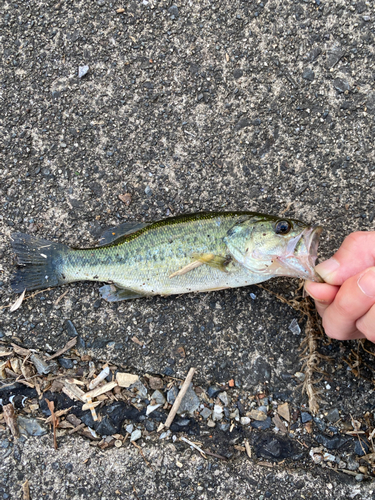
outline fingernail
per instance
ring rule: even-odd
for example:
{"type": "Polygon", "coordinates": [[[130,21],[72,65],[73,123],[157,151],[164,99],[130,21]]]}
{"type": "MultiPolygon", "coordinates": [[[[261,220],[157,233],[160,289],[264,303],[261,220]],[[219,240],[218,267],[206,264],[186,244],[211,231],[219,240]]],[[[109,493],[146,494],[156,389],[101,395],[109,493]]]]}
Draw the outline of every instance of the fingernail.
{"type": "Polygon", "coordinates": [[[368,270],[359,278],[358,283],[359,288],[361,289],[364,294],[370,297],[375,297],[375,274],[374,270],[370,269],[371,270],[368,270]]]}
{"type": "Polygon", "coordinates": [[[339,268],[340,264],[335,258],[331,258],[319,264],[315,267],[316,272],[325,280],[323,281],[328,281],[328,277],[339,268]]]}

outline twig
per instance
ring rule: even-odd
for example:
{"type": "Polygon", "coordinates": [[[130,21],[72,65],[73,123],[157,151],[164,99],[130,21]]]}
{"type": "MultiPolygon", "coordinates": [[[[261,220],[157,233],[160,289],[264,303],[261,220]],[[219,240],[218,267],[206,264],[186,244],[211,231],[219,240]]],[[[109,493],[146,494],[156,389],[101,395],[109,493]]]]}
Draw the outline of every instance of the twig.
{"type": "Polygon", "coordinates": [[[138,445],[133,441],[130,442],[138,449],[146,464],[149,467],[153,470],[154,470],[151,464],[146,458],[140,446],[138,445]]]}
{"type": "Polygon", "coordinates": [[[66,295],[69,291],[69,287],[62,295],[60,295],[54,303],[55,306],[58,305],[58,304],[66,295]]]}
{"type": "Polygon", "coordinates": [[[185,380],[179,392],[173,405],[166,421],[164,425],[164,427],[169,428],[173,421],[180,406],[182,400],[188,389],[193,377],[195,373],[195,368],[191,367],[189,371],[185,380]]]}
{"type": "Polygon", "coordinates": [[[192,442],[183,436],[179,439],[185,442],[189,445],[191,446],[200,452],[203,457],[204,458],[206,459],[205,453],[202,449],[192,442]]]}
{"type": "Polygon", "coordinates": [[[53,433],[54,447],[55,451],[57,448],[56,429],[58,424],[58,420],[55,414],[54,409],[54,402],[47,399],[46,400],[47,404],[49,409],[51,413],[53,429],[53,433]]]}
{"type": "Polygon", "coordinates": [[[250,445],[247,439],[246,438],[244,442],[245,446],[246,452],[249,458],[251,459],[252,456],[251,449],[250,445]]]}
{"type": "Polygon", "coordinates": [[[46,359],[51,360],[59,356],[64,353],[70,349],[75,345],[76,345],[77,339],[76,337],[67,342],[67,343],[65,346],[54,354],[48,357],[48,358],[46,359]]]}
{"type": "Polygon", "coordinates": [[[16,417],[14,411],[13,405],[10,403],[8,404],[3,406],[4,418],[6,423],[10,429],[11,433],[15,438],[19,438],[19,431],[16,417]]]}

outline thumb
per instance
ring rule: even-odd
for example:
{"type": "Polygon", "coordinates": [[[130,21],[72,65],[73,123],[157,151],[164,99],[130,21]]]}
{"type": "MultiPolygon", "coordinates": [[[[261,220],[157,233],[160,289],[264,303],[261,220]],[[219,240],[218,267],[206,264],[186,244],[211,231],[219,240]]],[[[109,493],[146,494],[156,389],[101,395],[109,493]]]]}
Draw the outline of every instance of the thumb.
{"type": "Polygon", "coordinates": [[[340,286],[349,278],[375,265],[375,231],[370,232],[355,232],[346,237],[338,251],[329,259],[317,265],[315,270],[323,279],[327,283],[340,286]]]}

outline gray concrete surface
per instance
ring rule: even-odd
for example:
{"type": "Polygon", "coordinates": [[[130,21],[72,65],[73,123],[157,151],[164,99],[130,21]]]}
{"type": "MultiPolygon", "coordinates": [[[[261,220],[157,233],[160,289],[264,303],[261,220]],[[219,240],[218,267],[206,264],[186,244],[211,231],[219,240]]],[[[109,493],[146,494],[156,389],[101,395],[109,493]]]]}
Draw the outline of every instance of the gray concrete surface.
{"type": "MultiPolygon", "coordinates": [[[[351,230],[374,230],[375,201],[374,184],[375,165],[373,141],[375,126],[374,10],[371,1],[256,1],[185,2],[172,6],[171,2],[137,1],[121,4],[100,0],[93,2],[3,2],[0,6],[1,73],[0,104],[0,212],[1,304],[14,302],[8,283],[12,267],[9,237],[12,231],[23,231],[76,246],[92,245],[103,229],[123,221],[149,221],[170,215],[205,210],[254,210],[276,214],[288,207],[287,215],[324,225],[320,256],[329,256],[351,230]],[[129,207],[117,198],[126,192],[133,196],[129,207]],[[80,79],[77,68],[88,65],[89,73],[80,79]]],[[[8,309],[0,309],[0,329],[3,343],[15,340],[27,347],[55,351],[69,340],[64,320],[73,320],[80,337],[80,352],[111,361],[140,373],[169,374],[183,378],[191,365],[197,368],[196,382],[207,386],[234,378],[239,389],[249,392],[287,393],[297,407],[306,403],[292,376],[302,367],[298,348],[303,336],[292,335],[287,326],[298,313],[257,287],[178,297],[143,299],[112,305],[99,300],[97,284],[75,284],[38,295],[11,315],[8,309]],[[130,340],[135,334],[146,345],[144,349],[130,340]],[[52,303],[68,289],[66,297],[55,307],[52,303]],[[176,353],[183,346],[187,356],[181,360],[176,353]]],[[[373,416],[373,374],[364,372],[367,379],[353,376],[345,362],[355,351],[367,356],[356,344],[320,341],[319,350],[333,361],[322,365],[328,374],[321,386],[325,402],[321,413],[339,407],[344,418],[373,416]]],[[[219,481],[225,499],[234,493],[231,484],[243,484],[243,498],[260,498],[272,486],[268,471],[241,461],[231,463],[229,477],[219,472],[213,492],[197,490],[200,473],[189,461],[186,467],[197,488],[190,493],[174,470],[175,498],[218,498],[219,481]],[[246,475],[262,478],[262,492],[247,490],[246,475]]],[[[121,484],[114,481],[98,486],[103,497],[114,497],[114,487],[131,497],[131,484],[143,482],[142,460],[128,452],[114,451],[133,464],[121,484]]],[[[51,451],[44,440],[34,440],[20,446],[26,456],[39,453],[41,462],[50,460],[51,451]]],[[[279,279],[266,285],[290,299],[299,282],[279,279]]],[[[74,476],[61,483],[62,498],[88,498],[86,493],[73,492],[74,476]]],[[[321,494],[325,476],[308,476],[312,495],[321,494]]],[[[72,448],[90,450],[84,441],[66,441],[58,454],[68,454],[72,448]]],[[[90,472],[83,468],[80,475],[83,482],[101,474],[98,461],[92,461],[90,472]]],[[[164,476],[149,476],[150,488],[166,488],[164,476]]],[[[43,491],[58,484],[60,473],[52,469],[43,491]]],[[[22,466],[26,478],[39,469],[26,459],[22,466]]],[[[156,445],[150,452],[169,463],[168,453],[156,445]]],[[[367,486],[359,485],[357,498],[370,498],[367,486]]],[[[15,482],[16,469],[8,459],[8,480],[15,482]]],[[[16,496],[16,484],[8,483],[7,488],[16,496]]],[[[323,494],[333,499],[335,487],[323,494]]],[[[138,498],[154,498],[146,490],[138,498]]],[[[334,484],[341,485],[342,476],[337,477],[334,484]]],[[[299,474],[290,470],[294,482],[299,474]]]]}

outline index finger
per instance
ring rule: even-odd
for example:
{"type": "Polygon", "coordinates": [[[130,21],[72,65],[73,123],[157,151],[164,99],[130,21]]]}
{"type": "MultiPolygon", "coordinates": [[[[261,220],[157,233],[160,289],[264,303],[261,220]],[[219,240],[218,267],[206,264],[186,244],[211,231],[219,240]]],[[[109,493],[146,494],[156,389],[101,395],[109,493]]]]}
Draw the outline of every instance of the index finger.
{"type": "Polygon", "coordinates": [[[366,269],[375,265],[375,232],[355,232],[346,237],[338,251],[328,260],[321,263],[316,266],[316,271],[324,280],[328,284],[341,286],[348,278],[357,274],[366,269]]]}

